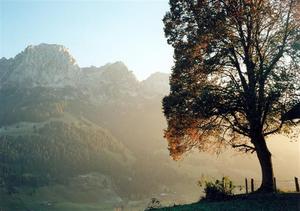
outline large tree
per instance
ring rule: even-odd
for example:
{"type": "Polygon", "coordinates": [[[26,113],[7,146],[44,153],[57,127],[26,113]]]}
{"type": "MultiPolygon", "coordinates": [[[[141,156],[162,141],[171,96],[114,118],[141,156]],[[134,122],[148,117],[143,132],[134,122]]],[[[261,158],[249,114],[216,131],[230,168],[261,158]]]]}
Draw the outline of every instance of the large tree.
{"type": "Polygon", "coordinates": [[[163,108],[168,124],[165,136],[168,140],[170,153],[174,159],[179,159],[182,154],[193,148],[201,150],[219,149],[223,146],[231,146],[245,152],[256,152],[262,171],[262,183],[258,191],[268,192],[273,191],[273,172],[271,155],[266,143],[266,137],[272,134],[287,131],[300,122],[293,118],[300,117],[299,111],[300,95],[300,66],[299,0],[170,0],[170,10],[164,17],[165,32],[168,42],[174,49],[175,64],[170,79],[170,94],[163,99],[163,108]]]}

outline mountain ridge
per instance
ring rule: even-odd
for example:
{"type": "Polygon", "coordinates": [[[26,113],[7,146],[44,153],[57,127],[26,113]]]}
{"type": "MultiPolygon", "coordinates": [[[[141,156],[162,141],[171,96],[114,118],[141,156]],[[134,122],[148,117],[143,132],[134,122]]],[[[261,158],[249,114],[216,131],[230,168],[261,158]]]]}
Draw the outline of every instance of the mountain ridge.
{"type": "Polygon", "coordinates": [[[42,179],[46,178],[51,182],[62,182],[80,174],[88,174],[96,172],[111,178],[114,190],[122,199],[147,197],[151,193],[162,191],[162,187],[157,182],[158,178],[163,178],[163,174],[168,174],[168,180],[161,179],[167,186],[179,179],[179,175],[168,165],[158,166],[159,170],[152,175],[152,162],[146,149],[156,149],[163,146],[161,132],[162,112],[155,112],[160,109],[161,97],[168,93],[168,88],[160,89],[162,83],[168,84],[167,74],[156,73],[143,81],[138,81],[133,72],[122,62],[109,63],[100,67],[94,67],[80,68],[65,46],[42,44],[37,46],[30,46],[12,59],[1,59],[0,64],[0,144],[4,144],[3,148],[8,145],[10,150],[7,149],[0,153],[7,160],[13,160],[12,164],[4,163],[4,168],[10,165],[9,175],[0,175],[0,179],[4,178],[9,189],[14,190],[20,187],[14,187],[14,176],[23,181],[27,174],[32,176],[30,182],[37,180],[38,188],[48,183],[42,179]],[[33,164],[30,169],[18,169],[22,161],[33,164]],[[147,179],[147,184],[141,185],[145,178],[147,179]],[[16,160],[11,150],[18,155],[16,160]],[[36,153],[30,153],[30,149],[34,149],[36,153]],[[159,122],[153,125],[154,118],[159,122]],[[152,84],[156,89],[151,89],[152,84]],[[64,171],[64,165],[68,171],[64,171]],[[61,159],[58,163],[57,157],[61,159]],[[156,80],[160,83],[155,84],[156,80]]]}
{"type": "MultiPolygon", "coordinates": [[[[0,62],[0,83],[24,83],[28,85],[39,86],[75,86],[78,84],[82,84],[82,80],[86,77],[92,76],[99,79],[100,76],[105,73],[110,73],[111,77],[119,75],[119,80],[121,76],[127,76],[131,80],[135,80],[139,83],[149,80],[155,75],[169,75],[168,73],[156,72],[152,74],[144,80],[138,81],[134,74],[122,61],[118,61],[106,64],[102,66],[79,67],[75,59],[69,51],[69,49],[62,45],[41,43],[41,44],[28,46],[14,57],[10,58],[1,57],[0,62]]],[[[118,79],[117,77],[112,79],[118,79]]]]}

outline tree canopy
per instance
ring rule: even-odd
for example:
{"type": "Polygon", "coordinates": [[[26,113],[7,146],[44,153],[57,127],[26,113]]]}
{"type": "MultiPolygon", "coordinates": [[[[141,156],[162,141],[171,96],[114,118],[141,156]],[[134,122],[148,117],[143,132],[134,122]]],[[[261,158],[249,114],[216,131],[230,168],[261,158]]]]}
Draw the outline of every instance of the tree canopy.
{"type": "MultiPolygon", "coordinates": [[[[174,159],[179,159],[182,154],[191,149],[208,150],[217,149],[228,144],[245,152],[257,152],[262,166],[263,155],[270,154],[266,146],[264,138],[268,135],[285,131],[292,125],[299,123],[291,118],[284,118],[286,113],[300,103],[300,31],[299,27],[300,19],[300,5],[298,0],[176,0],[170,0],[170,10],[163,19],[165,33],[168,42],[174,49],[175,64],[170,79],[170,94],[163,99],[163,108],[168,124],[165,136],[168,140],[170,153],[174,159]]],[[[272,171],[272,165],[270,160],[271,167],[268,171],[272,171]]]]}

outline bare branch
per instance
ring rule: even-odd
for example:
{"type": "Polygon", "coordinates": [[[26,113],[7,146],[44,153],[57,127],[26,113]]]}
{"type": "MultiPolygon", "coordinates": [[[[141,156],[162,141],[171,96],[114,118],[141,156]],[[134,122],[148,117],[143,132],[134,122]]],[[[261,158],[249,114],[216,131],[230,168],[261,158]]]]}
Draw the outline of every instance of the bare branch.
{"type": "Polygon", "coordinates": [[[243,148],[240,150],[246,151],[244,152],[249,152],[249,150],[252,154],[253,153],[256,151],[256,148],[248,145],[246,144],[232,144],[232,147],[235,148],[243,148]]]}
{"type": "Polygon", "coordinates": [[[286,21],[284,35],[282,41],[282,43],[277,54],[276,55],[270,63],[271,64],[267,67],[265,72],[262,77],[262,80],[266,80],[267,76],[269,75],[271,71],[282,56],[283,55],[286,44],[287,39],[289,34],[289,29],[288,31],[289,26],[290,16],[292,8],[293,1],[290,2],[290,3],[288,12],[286,21]]]}

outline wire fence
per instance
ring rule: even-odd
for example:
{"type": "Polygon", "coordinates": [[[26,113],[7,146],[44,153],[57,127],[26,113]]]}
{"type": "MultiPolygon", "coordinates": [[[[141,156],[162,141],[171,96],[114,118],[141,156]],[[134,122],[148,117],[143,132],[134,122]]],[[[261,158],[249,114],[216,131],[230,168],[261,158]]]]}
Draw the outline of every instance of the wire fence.
{"type": "MultiPolygon", "coordinates": [[[[298,177],[294,177],[294,179],[286,180],[277,180],[274,176],[273,184],[274,182],[274,187],[275,191],[292,192],[300,192],[299,183],[298,177]]],[[[251,178],[245,178],[244,182],[241,182],[241,181],[236,185],[235,194],[250,193],[256,191],[260,186],[262,181],[260,180],[255,179],[251,178]]]]}

